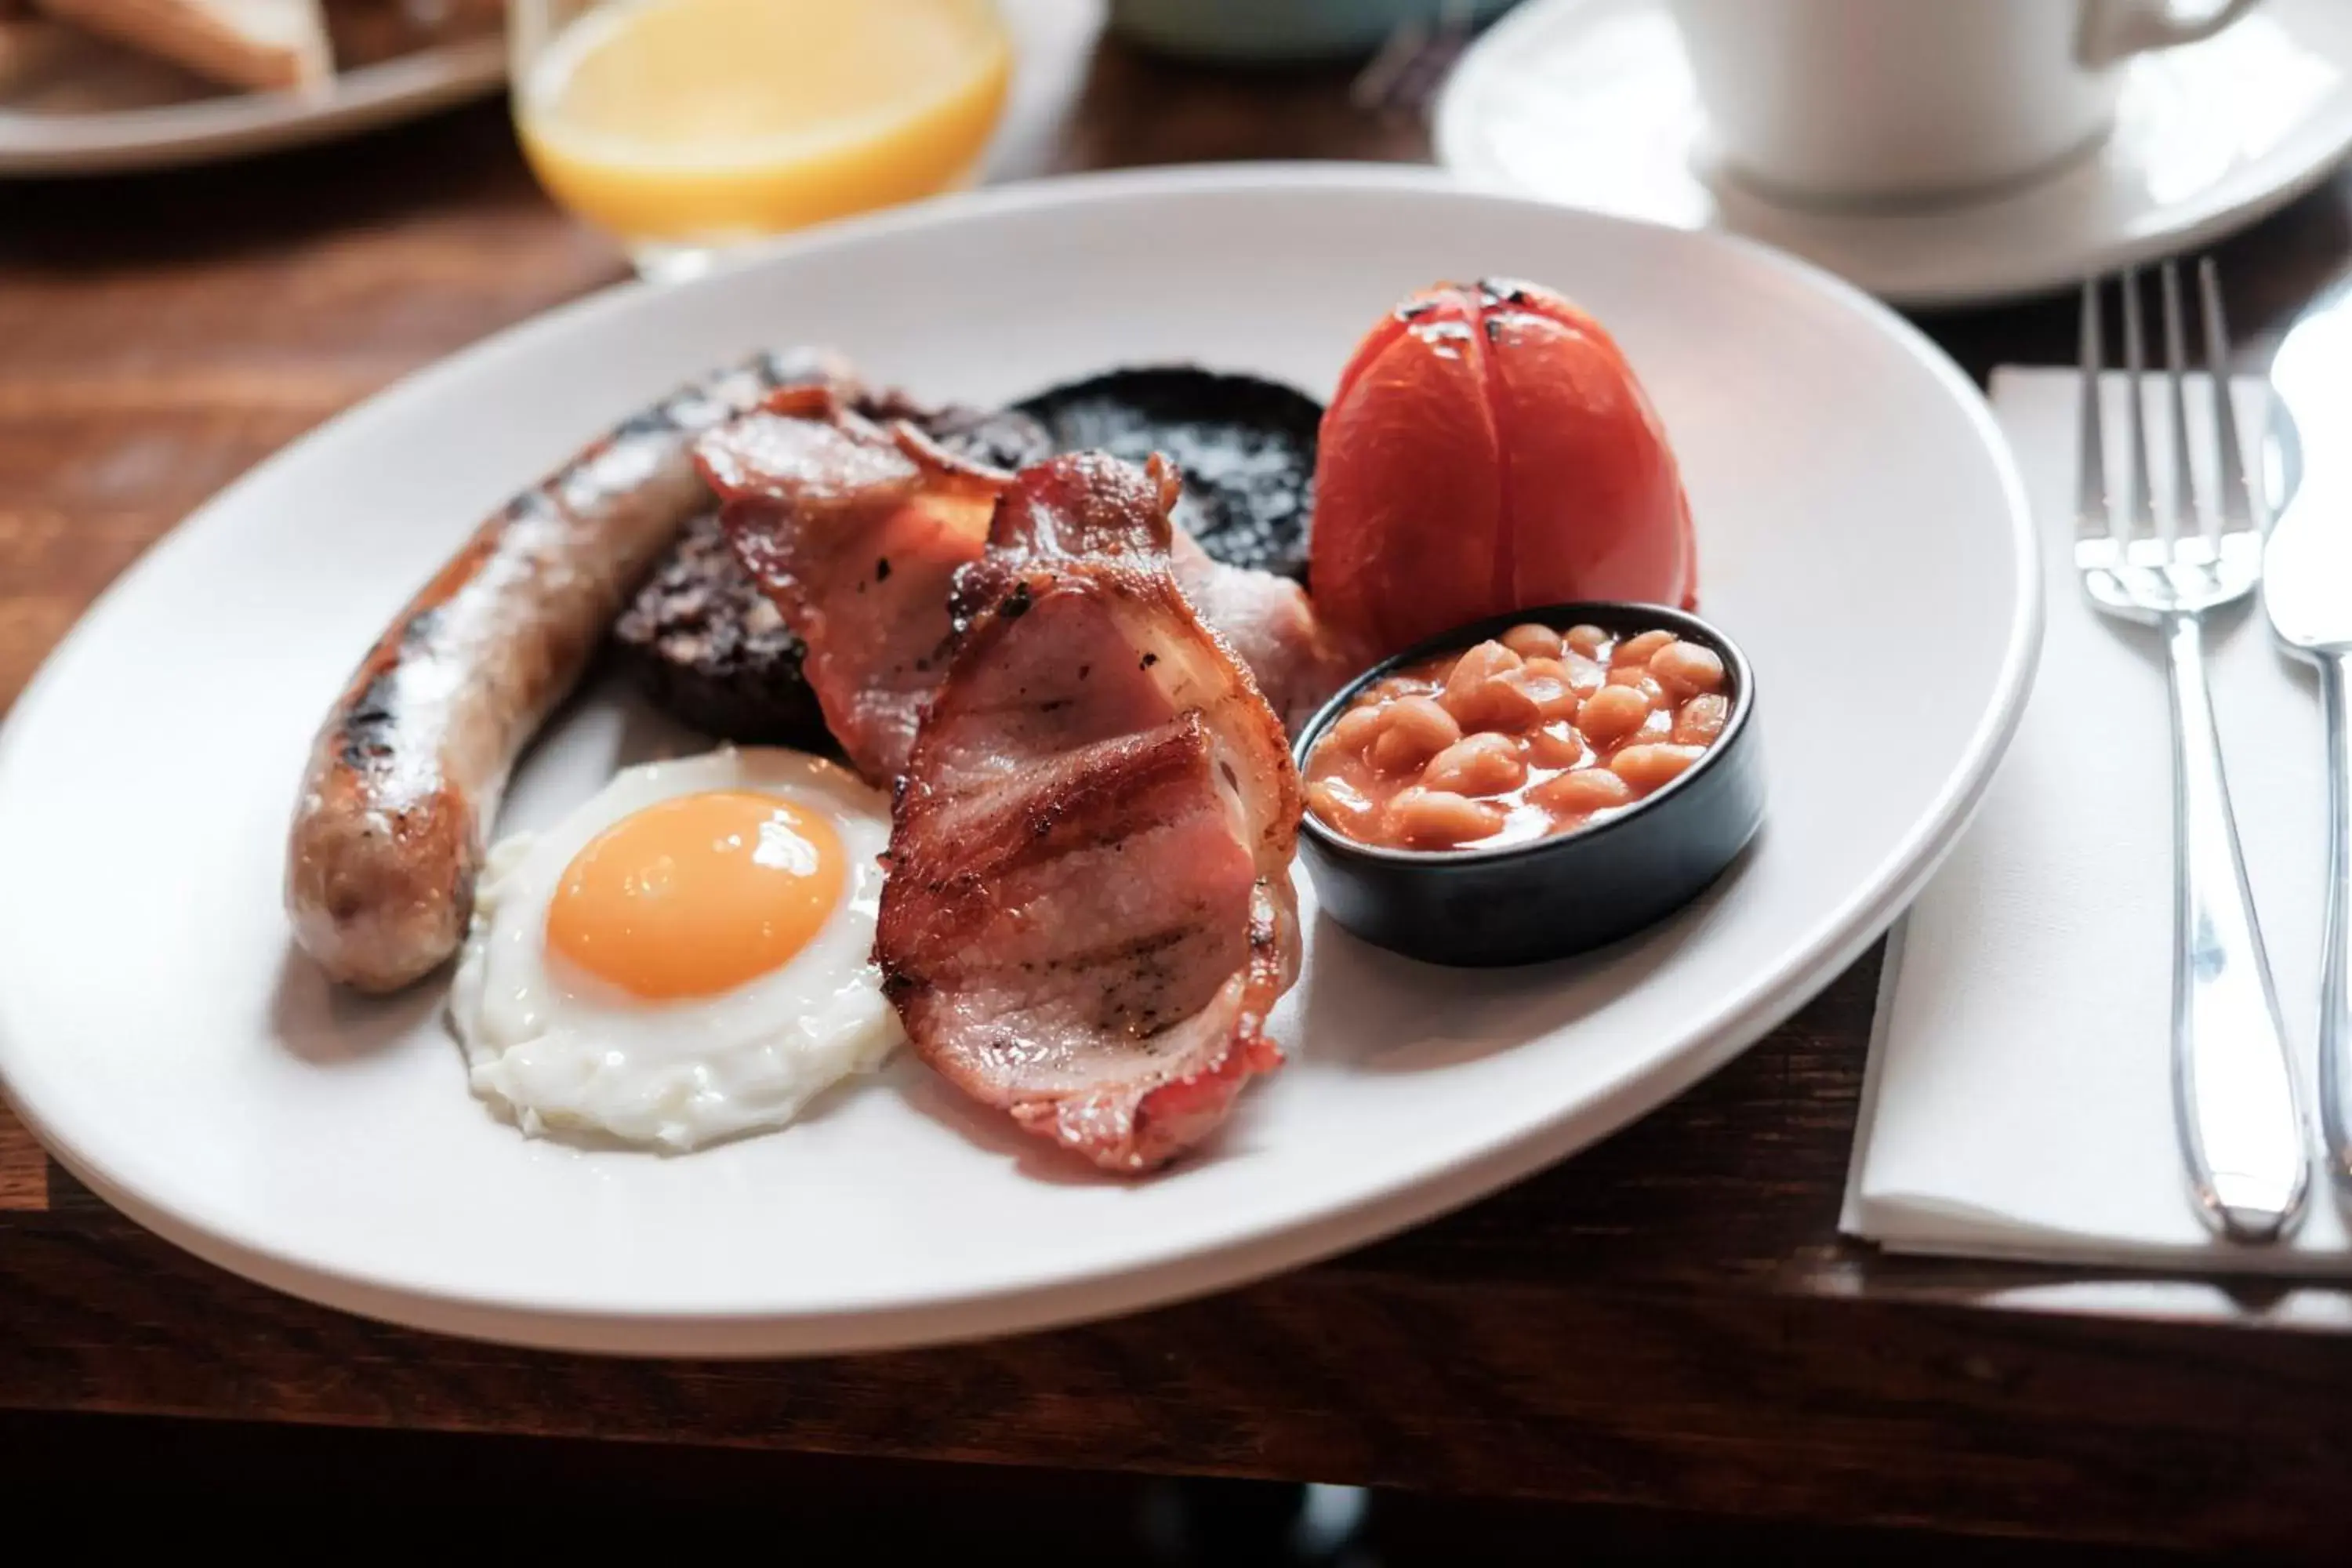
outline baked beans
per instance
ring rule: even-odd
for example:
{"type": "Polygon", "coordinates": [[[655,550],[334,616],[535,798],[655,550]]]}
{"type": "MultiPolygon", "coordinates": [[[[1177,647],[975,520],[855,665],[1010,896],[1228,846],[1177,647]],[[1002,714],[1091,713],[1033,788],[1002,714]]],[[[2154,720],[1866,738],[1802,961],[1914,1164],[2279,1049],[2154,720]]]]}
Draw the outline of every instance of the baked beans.
{"type": "Polygon", "coordinates": [[[1368,689],[1332,723],[1309,753],[1306,773],[1307,805],[1331,829],[1361,843],[1416,849],[1490,848],[1577,830],[1622,811],[1686,771],[1720,735],[1730,708],[1723,660],[1713,649],[1657,628],[1621,639],[1590,625],[1561,631],[1529,622],[1465,650],[1443,654],[1396,671],[1368,689]]]}

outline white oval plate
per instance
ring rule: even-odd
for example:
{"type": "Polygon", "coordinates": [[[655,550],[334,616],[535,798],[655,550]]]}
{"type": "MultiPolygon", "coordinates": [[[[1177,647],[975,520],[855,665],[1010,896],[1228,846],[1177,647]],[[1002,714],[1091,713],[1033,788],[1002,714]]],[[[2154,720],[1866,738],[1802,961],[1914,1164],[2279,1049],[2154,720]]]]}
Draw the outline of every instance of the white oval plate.
{"type": "MultiPolygon", "coordinates": [[[[0,738],[0,1079],[26,1119],[74,1173],[137,1219],[219,1265],[321,1302],[430,1329],[550,1346],[635,1352],[811,1353],[998,1333],[1163,1303],[1337,1252],[1466,1202],[1621,1127],[1725,1062],[1850,963],[1893,918],[1959,831],[2013,727],[2037,647],[2040,603],[2019,487],[1977,391],[1916,331],[1841,283],[1746,244],[1462,191],[1425,173],[1265,166],[1088,177],[984,193],[833,229],[689,286],[616,289],[509,331],[412,379],[296,444],[202,510],[113,588],[53,656],[0,738]],[[617,418],[683,379],[761,344],[833,342],[874,374],[936,397],[994,401],[1118,363],[1193,359],[1328,389],[1357,336],[1414,286],[1494,270],[1545,279],[1580,297],[1618,332],[1673,430],[1699,520],[1706,609],[1746,645],[1758,669],[1772,806],[1757,847],[1702,903],[1647,936],[1591,960],[1509,972],[1444,972],[1366,948],[1306,910],[1307,963],[1274,1026],[1292,1058],[1211,1149],[1150,1181],[1098,1179],[962,1105],[908,1057],[795,1128],[677,1159],[526,1140],[469,1097],[434,982],[385,1004],[335,994],[289,944],[278,898],[286,817],[314,724],[379,626],[486,511],[617,418]]],[[[505,826],[541,822],[667,735],[627,700],[600,692],[572,709],[521,771],[505,826]]]]}
{"type": "Polygon", "coordinates": [[[1981,302],[2074,285],[2084,277],[2203,246],[2270,213],[2322,180],[2352,145],[2352,8],[2336,0],[2273,0],[2213,39],[2128,62],[2116,132],[2094,152],[2045,178],[1981,198],[1876,210],[1811,208],[1769,200],[1719,175],[1678,35],[1664,0],[1528,0],[1480,37],[1448,81],[1433,119],[1439,162],[1477,185],[1685,226],[1718,228],[1789,249],[1888,300],[1915,308],[1981,302]]]}
{"type": "Polygon", "coordinates": [[[109,92],[121,96],[127,107],[48,111],[0,104],[0,175],[71,175],[185,166],[317,142],[415,118],[436,109],[487,95],[505,84],[506,45],[502,37],[445,45],[336,74],[320,93],[224,93],[180,101],[153,101],[160,80],[165,94],[180,91],[175,74],[146,68],[146,62],[129,58],[89,88],[102,101],[109,92]]]}

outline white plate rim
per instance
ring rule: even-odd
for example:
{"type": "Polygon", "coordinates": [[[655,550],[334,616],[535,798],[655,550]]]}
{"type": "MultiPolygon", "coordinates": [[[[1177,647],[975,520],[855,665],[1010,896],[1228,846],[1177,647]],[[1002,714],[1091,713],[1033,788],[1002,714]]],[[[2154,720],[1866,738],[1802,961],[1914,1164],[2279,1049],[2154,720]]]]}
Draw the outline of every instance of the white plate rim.
{"type": "MultiPolygon", "coordinates": [[[[1907,308],[1943,309],[1993,305],[2039,297],[2076,286],[2083,279],[2209,245],[2271,216],[2326,182],[2352,147],[2352,105],[2338,111],[2339,124],[2332,139],[2316,142],[2299,161],[2283,162],[2272,179],[2249,189],[2244,171],[2178,205],[2173,218],[2138,232],[2124,232],[2086,251],[2021,257],[2008,266],[1935,286],[1872,279],[1865,264],[1843,277],[1891,304],[1907,308]]],[[[1525,0],[1478,36],[1447,76],[1430,114],[1433,153],[1437,163],[1475,189],[1534,197],[1478,153],[1470,123],[1486,76],[1520,43],[1600,0],[1525,0]]],[[[2011,192],[1975,204],[1990,212],[2021,192],[2011,192]]],[[[1801,208],[1779,207],[1780,216],[1801,222],[1801,208]]],[[[1738,230],[1709,224],[1707,231],[1744,237],[1738,230]]],[[[2352,94],[2352,80],[2338,87],[2338,98],[2352,94]]],[[[1937,208],[1939,218],[1964,209],[1937,208]]]]}
{"type": "MultiPolygon", "coordinates": [[[[305,1300],[395,1324],[505,1343],[597,1353],[728,1356],[831,1353],[948,1342],[1055,1327],[1199,1298],[1370,1243],[1474,1201],[1598,1141],[1675,1098],[1740,1053],[1842,973],[1891,924],[1967,827],[2021,714],[2041,644],[2043,613],[2038,559],[2021,480],[1982,394],[1924,333],[1857,289],[1801,260],[1735,236],[1672,230],[1643,220],[1592,214],[1601,224],[1675,233],[1692,245],[1728,247],[1834,300],[1899,347],[1942,387],[1967,420],[2003,492],[2016,594],[1992,696],[1958,765],[1927,811],[1874,873],[1804,938],[1801,960],[1721,1001],[1683,1048],[1649,1058],[1594,1094],[1465,1156],[1414,1170],[1255,1234],[1204,1245],[1124,1272],[1077,1268],[989,1293],[958,1292],[803,1313],[583,1313],[541,1300],[442,1298],[355,1270],[332,1272],[213,1229],[76,1151],[39,1114],[0,1017],[0,1096],[74,1177],[140,1224],[209,1263],[305,1300]]],[[[1414,190],[1538,208],[1552,205],[1526,196],[1472,190],[1430,168],[1327,163],[1248,163],[1075,174],[959,195],[825,226],[738,259],[709,275],[714,280],[811,248],[855,244],[896,232],[952,224],[964,215],[1036,210],[1106,198],[1268,189],[1414,190]]],[[[35,673],[0,731],[0,795],[5,795],[22,737],[96,611],[213,513],[314,440],[346,438],[464,378],[478,363],[519,352],[629,303],[653,286],[628,280],[558,307],[417,370],[274,453],[184,519],[100,595],[35,673]]]]}
{"type": "Polygon", "coordinates": [[[503,35],[440,45],[334,75],[326,91],[315,98],[289,93],[236,93],[146,108],[76,114],[36,115],[0,110],[0,175],[55,177],[180,167],[315,142],[417,117],[442,107],[488,94],[505,82],[507,50],[503,35]]]}

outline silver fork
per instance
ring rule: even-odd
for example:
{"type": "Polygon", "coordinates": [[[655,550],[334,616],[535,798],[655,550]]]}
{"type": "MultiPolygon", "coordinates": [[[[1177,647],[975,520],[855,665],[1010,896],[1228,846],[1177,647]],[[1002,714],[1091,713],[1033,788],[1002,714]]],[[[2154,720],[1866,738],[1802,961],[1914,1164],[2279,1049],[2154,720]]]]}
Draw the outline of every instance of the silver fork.
{"type": "Polygon", "coordinates": [[[2142,393],[2146,369],[2138,271],[2125,271],[2119,287],[2129,395],[2125,505],[2119,519],[2110,503],[2099,386],[2103,358],[2099,285],[2087,280],[2082,291],[2079,485],[2075,559],[2086,594],[2101,610],[2158,628],[2168,651],[2173,738],[2175,923],[2171,1058],[2177,1131],[2199,1211],[2214,1230],[2235,1240],[2268,1241],[2284,1235],[2298,1218],[2308,1184],[2304,1124],[2276,995],[2244,871],[2206,678],[2202,633],[2210,612],[2245,600],[2259,582],[2263,546],[2252,482],[2228,397],[2227,336],[2210,259],[2199,268],[2205,344],[2215,399],[2221,527],[2210,531],[2197,497],[2183,387],[2186,353],[2179,270],[2167,260],[2159,279],[2174,481],[2173,503],[2160,518],[2153,502],[2142,393]]]}

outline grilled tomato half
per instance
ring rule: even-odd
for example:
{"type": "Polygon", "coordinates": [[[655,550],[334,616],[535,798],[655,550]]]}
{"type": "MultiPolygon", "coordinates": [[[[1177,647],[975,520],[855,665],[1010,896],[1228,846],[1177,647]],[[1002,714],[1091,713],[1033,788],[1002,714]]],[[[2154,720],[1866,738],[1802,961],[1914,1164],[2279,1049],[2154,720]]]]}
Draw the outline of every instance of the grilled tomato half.
{"type": "Polygon", "coordinates": [[[1364,337],[1347,365],[1320,426],[1309,579],[1320,615],[1369,646],[1389,652],[1475,619],[1537,605],[1591,598],[1696,605],[1696,549],[1678,467],[1657,414],[1620,348],[1592,317],[1558,294],[1528,283],[1488,279],[1474,285],[1437,284],[1400,303],[1364,337]]]}

